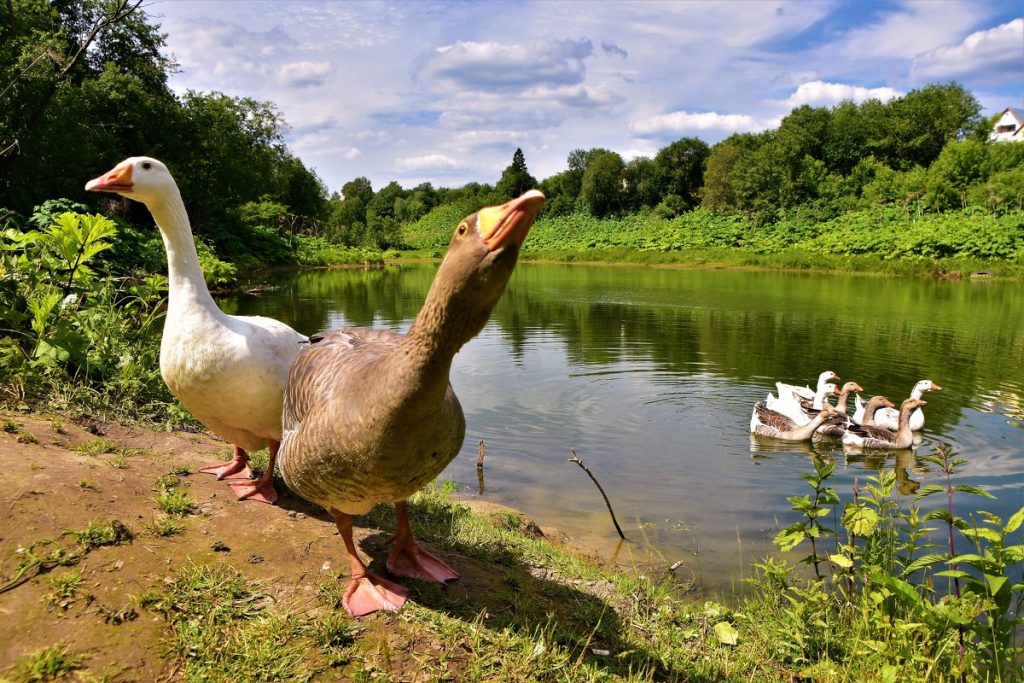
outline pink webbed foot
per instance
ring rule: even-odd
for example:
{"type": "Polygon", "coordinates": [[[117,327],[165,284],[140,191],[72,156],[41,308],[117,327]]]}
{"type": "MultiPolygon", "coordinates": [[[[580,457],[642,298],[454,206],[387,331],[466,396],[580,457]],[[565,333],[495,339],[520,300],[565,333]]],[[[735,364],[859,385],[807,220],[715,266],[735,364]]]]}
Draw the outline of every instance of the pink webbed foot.
{"type": "Polygon", "coordinates": [[[278,501],[278,495],[273,484],[272,478],[262,478],[249,481],[233,481],[229,483],[238,500],[252,500],[273,505],[278,501]]]}
{"type": "Polygon", "coordinates": [[[346,589],[343,599],[343,605],[346,611],[353,617],[359,617],[379,610],[395,612],[399,611],[405,603],[408,591],[403,586],[371,573],[367,573],[362,576],[354,577],[346,589]]]}
{"type": "Polygon", "coordinates": [[[254,477],[254,472],[250,469],[248,458],[241,449],[236,448],[234,457],[229,461],[199,469],[201,473],[215,474],[218,480],[226,479],[250,479],[254,477]]]}
{"type": "Polygon", "coordinates": [[[387,560],[386,567],[393,575],[436,582],[443,585],[450,581],[460,579],[459,574],[433,554],[421,548],[416,543],[408,543],[396,547],[387,560]]]}

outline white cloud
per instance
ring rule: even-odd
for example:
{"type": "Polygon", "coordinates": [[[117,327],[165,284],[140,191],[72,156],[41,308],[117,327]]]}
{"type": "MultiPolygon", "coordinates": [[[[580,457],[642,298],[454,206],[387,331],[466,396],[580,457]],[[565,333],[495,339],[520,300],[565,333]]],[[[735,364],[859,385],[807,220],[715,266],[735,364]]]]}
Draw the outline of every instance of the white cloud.
{"type": "Polygon", "coordinates": [[[831,47],[829,51],[836,57],[860,60],[883,59],[911,59],[940,45],[951,44],[958,41],[965,26],[977,25],[989,10],[982,2],[919,2],[906,4],[897,11],[889,12],[873,23],[850,30],[839,44],[831,47]]]}
{"type": "Polygon", "coordinates": [[[884,102],[905,94],[888,87],[871,88],[839,83],[831,83],[819,80],[802,83],[790,97],[776,103],[788,110],[802,105],[821,106],[832,106],[848,100],[860,103],[870,99],[877,99],[884,102]]]}
{"type": "Polygon", "coordinates": [[[538,85],[569,85],[581,83],[586,75],[583,59],[593,54],[593,46],[587,38],[578,41],[566,40],[535,41],[528,43],[460,42],[435,48],[420,71],[420,78],[448,88],[488,92],[518,90],[538,85]]]}
{"type": "Polygon", "coordinates": [[[702,131],[754,132],[766,129],[764,125],[749,115],[735,114],[722,114],[714,112],[697,112],[678,111],[665,114],[652,116],[634,121],[629,124],[630,133],[641,136],[649,136],[670,133],[697,132],[702,131]]]}
{"type": "Polygon", "coordinates": [[[329,61],[299,61],[282,64],[273,70],[276,80],[283,85],[297,87],[322,84],[335,70],[329,61]]]}
{"type": "Polygon", "coordinates": [[[944,46],[925,52],[916,57],[911,68],[911,78],[917,82],[962,78],[966,76],[980,76],[983,81],[1015,81],[1019,84],[1024,73],[1024,18],[1019,18],[993,28],[972,33],[958,44],[944,46]]]}
{"type": "Polygon", "coordinates": [[[460,161],[448,155],[437,153],[432,153],[424,155],[400,158],[395,161],[395,166],[399,169],[406,171],[451,171],[465,167],[460,161]]]}

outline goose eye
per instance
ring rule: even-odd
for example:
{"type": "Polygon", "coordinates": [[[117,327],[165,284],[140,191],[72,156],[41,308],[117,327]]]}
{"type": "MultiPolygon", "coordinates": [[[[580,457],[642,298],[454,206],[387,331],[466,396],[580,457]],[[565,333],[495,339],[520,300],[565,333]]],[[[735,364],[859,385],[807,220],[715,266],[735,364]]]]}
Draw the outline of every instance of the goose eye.
{"type": "Polygon", "coordinates": [[[143,162],[142,167],[143,169],[148,170],[151,168],[152,164],[149,162],[143,162]]]}
{"type": "Polygon", "coordinates": [[[457,234],[461,236],[465,235],[467,231],[467,227],[465,223],[461,224],[460,224],[457,230],[457,234]]]}

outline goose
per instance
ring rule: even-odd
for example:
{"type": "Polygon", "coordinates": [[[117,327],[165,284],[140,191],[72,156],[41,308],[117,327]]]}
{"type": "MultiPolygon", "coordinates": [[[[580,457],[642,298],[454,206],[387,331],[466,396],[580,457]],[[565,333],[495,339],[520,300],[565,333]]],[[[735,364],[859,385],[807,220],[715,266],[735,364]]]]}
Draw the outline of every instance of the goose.
{"type": "MultiPolygon", "coordinates": [[[[875,414],[874,420],[875,425],[894,431],[898,430],[898,422],[899,412],[892,407],[875,414]]],[[[921,399],[924,392],[933,391],[942,391],[941,387],[930,380],[925,379],[916,383],[911,391],[910,398],[921,399]]],[[[923,410],[918,408],[911,414],[909,424],[912,431],[919,431],[924,428],[925,420],[923,410]]],[[[855,399],[856,411],[854,415],[854,422],[861,424],[863,417],[863,402],[858,395],[855,399]]]]}
{"type": "Polygon", "coordinates": [[[754,407],[751,418],[750,427],[750,432],[763,436],[788,441],[806,441],[811,439],[816,431],[826,420],[840,415],[830,403],[824,403],[822,409],[811,421],[804,425],[799,425],[788,417],[778,412],[768,409],[765,402],[758,402],[754,407]]]}
{"type": "Polygon", "coordinates": [[[899,421],[898,430],[894,432],[884,428],[871,426],[851,425],[843,439],[844,446],[851,446],[872,449],[905,449],[913,446],[914,440],[913,432],[909,426],[909,418],[912,411],[927,403],[923,399],[907,398],[901,405],[899,412],[899,421]]]}
{"type": "Polygon", "coordinates": [[[854,424],[858,424],[867,427],[875,427],[874,418],[878,411],[884,409],[893,409],[895,405],[884,396],[879,395],[877,396],[872,396],[867,403],[863,405],[863,413],[861,422],[854,421],[854,424]]]}
{"type": "Polygon", "coordinates": [[[115,193],[144,204],[148,208],[162,236],[168,258],[168,303],[160,350],[160,372],[171,393],[213,433],[232,444],[233,456],[230,461],[202,468],[202,472],[245,481],[230,482],[237,497],[273,504],[278,498],[272,482],[275,458],[281,438],[281,412],[288,369],[307,338],[280,321],[264,317],[228,316],[215,303],[204,281],[185,206],[173,177],[165,165],[156,159],[142,156],[128,158],[103,175],[88,182],[85,190],[115,193]],[[246,452],[269,447],[269,465],[260,478],[254,480],[246,452]]]}
{"type": "MultiPolygon", "coordinates": [[[[807,399],[814,399],[816,391],[807,386],[801,387],[780,382],[776,382],[777,391],[780,398],[784,398],[790,394],[807,399]]],[[[817,390],[821,390],[825,383],[833,380],[838,382],[841,378],[833,371],[827,370],[818,375],[817,390]]]]}
{"type": "Polygon", "coordinates": [[[840,395],[836,385],[831,383],[821,384],[813,397],[813,403],[820,407],[811,411],[806,410],[797,397],[791,393],[782,394],[777,398],[769,392],[765,402],[767,408],[784,415],[801,426],[810,422],[821,407],[826,402],[825,397],[831,395],[840,395]]]}
{"type": "Polygon", "coordinates": [[[837,416],[828,420],[818,428],[815,435],[842,437],[845,433],[850,422],[847,412],[848,403],[850,396],[856,392],[863,391],[863,388],[855,382],[849,381],[843,384],[835,409],[838,414],[837,416]]]}
{"type": "Polygon", "coordinates": [[[377,503],[396,503],[397,529],[386,567],[393,575],[445,583],[459,577],[453,569],[417,544],[410,528],[405,499],[438,476],[460,450],[465,434],[465,416],[448,378],[455,353],[482,329],[513,271],[520,248],[545,197],[539,191],[533,190],[500,206],[484,208],[459,222],[419,314],[404,335],[389,331],[345,327],[314,336],[292,365],[286,390],[279,464],[284,481],[293,492],[325,508],[333,516],[348,554],[352,578],[342,599],[345,610],[355,617],[380,610],[399,611],[407,597],[405,587],[369,571],[357,553],[352,536],[352,515],[366,514],[377,503]]]}

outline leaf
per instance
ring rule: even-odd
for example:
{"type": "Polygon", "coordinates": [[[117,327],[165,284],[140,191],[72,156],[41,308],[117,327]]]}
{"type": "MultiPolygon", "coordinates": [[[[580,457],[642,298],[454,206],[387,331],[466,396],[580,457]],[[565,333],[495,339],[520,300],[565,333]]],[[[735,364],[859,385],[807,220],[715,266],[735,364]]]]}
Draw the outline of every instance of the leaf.
{"type": "Polygon", "coordinates": [[[944,577],[964,579],[973,579],[974,576],[965,571],[957,569],[951,569],[949,570],[945,570],[935,573],[934,576],[939,577],[944,577]]]}
{"type": "Polygon", "coordinates": [[[786,552],[793,549],[803,541],[806,537],[806,533],[802,530],[784,530],[779,532],[773,540],[773,543],[779,547],[781,551],[786,552]]]}
{"type": "Polygon", "coordinates": [[[986,573],[984,576],[988,584],[990,592],[990,595],[994,596],[999,593],[1002,588],[1007,584],[1008,578],[1004,576],[997,576],[986,573]]]}
{"type": "Polygon", "coordinates": [[[929,485],[922,486],[915,497],[916,500],[938,493],[946,492],[945,486],[937,484],[927,484],[929,485]]]}
{"type": "Polygon", "coordinates": [[[728,622],[718,622],[713,628],[720,643],[727,645],[736,645],[738,641],[738,631],[728,622]]]}
{"type": "Polygon", "coordinates": [[[880,519],[878,513],[874,510],[861,504],[851,503],[846,506],[846,510],[843,516],[842,521],[843,526],[848,529],[852,533],[858,536],[869,536],[873,534],[876,529],[880,519]]]}
{"type": "Polygon", "coordinates": [[[987,528],[966,528],[961,530],[964,535],[970,538],[983,538],[993,543],[1000,543],[1002,540],[1002,536],[998,531],[987,528]]]}
{"type": "Polygon", "coordinates": [[[833,554],[829,556],[829,560],[834,564],[845,569],[850,569],[853,565],[853,561],[849,558],[844,555],[840,554],[833,554]]]}
{"type": "Polygon", "coordinates": [[[872,579],[877,582],[889,588],[900,602],[909,607],[917,607],[923,603],[923,597],[916,591],[912,585],[904,581],[885,572],[878,571],[872,573],[872,579]]]}
{"type": "Polygon", "coordinates": [[[906,576],[924,568],[932,566],[941,562],[946,559],[943,555],[935,554],[921,556],[906,566],[900,576],[906,576]]]}
{"type": "Polygon", "coordinates": [[[991,499],[995,499],[995,496],[988,492],[978,487],[965,484],[958,484],[954,486],[954,490],[984,497],[991,499]]]}
{"type": "Polygon", "coordinates": [[[1024,524],[1024,507],[1021,507],[1018,511],[1011,516],[1004,527],[1004,532],[1007,534],[1013,533],[1024,524]]]}

